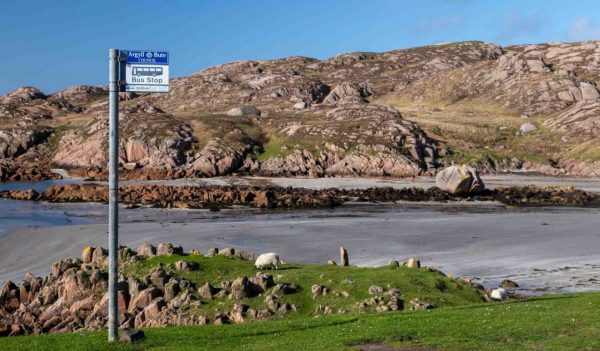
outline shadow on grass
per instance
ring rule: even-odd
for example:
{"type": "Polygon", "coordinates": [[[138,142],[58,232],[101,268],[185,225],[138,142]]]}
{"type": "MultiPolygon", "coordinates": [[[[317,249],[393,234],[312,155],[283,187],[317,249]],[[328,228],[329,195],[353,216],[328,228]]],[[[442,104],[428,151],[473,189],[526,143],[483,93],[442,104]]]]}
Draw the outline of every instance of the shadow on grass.
{"type": "Polygon", "coordinates": [[[267,272],[273,272],[285,270],[297,270],[302,268],[298,266],[287,266],[285,267],[280,267],[277,269],[265,269],[259,271],[266,273],[267,272]]]}
{"type": "MultiPolygon", "coordinates": [[[[570,299],[579,298],[579,296],[567,295],[555,295],[551,296],[547,296],[533,297],[521,300],[512,300],[501,302],[496,302],[484,303],[475,305],[459,306],[448,308],[446,310],[450,309],[459,310],[473,309],[486,308],[497,306],[516,304],[536,302],[540,302],[554,300],[566,300],[570,299]]],[[[442,308],[438,310],[443,310],[442,308]]]]}

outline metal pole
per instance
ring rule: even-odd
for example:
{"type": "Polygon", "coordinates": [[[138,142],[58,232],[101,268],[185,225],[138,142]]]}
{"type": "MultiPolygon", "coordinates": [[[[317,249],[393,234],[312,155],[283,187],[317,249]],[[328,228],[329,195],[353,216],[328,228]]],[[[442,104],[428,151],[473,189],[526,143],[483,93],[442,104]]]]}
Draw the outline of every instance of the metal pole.
{"type": "Polygon", "coordinates": [[[118,276],[118,170],[118,131],[119,95],[119,50],[110,48],[109,53],[109,186],[109,192],[108,196],[109,204],[108,220],[109,224],[109,242],[108,246],[109,264],[109,274],[108,291],[109,295],[108,318],[108,341],[113,342],[117,340],[119,322],[118,313],[118,294],[117,290],[118,276]]]}

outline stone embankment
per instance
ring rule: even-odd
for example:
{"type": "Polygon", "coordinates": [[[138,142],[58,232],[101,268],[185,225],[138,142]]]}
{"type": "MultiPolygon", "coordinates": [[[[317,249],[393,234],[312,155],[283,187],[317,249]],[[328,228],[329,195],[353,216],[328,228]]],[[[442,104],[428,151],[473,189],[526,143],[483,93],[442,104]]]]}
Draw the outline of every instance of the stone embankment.
{"type": "MultiPolygon", "coordinates": [[[[156,185],[121,186],[119,194],[119,201],[130,206],[140,205],[167,208],[204,208],[215,209],[232,206],[246,206],[260,208],[327,208],[337,206],[347,202],[389,202],[412,201],[417,202],[432,201],[439,202],[462,201],[498,201],[507,205],[576,205],[581,206],[593,204],[597,197],[590,193],[572,187],[550,186],[541,187],[535,186],[518,186],[503,188],[489,189],[463,195],[454,195],[435,187],[427,189],[413,187],[397,189],[389,187],[346,190],[334,188],[315,190],[300,188],[269,186],[178,186],[156,185]]],[[[73,185],[52,186],[41,194],[33,190],[0,192],[0,197],[21,200],[36,200],[52,202],[107,202],[107,186],[93,184],[73,185]]]]}

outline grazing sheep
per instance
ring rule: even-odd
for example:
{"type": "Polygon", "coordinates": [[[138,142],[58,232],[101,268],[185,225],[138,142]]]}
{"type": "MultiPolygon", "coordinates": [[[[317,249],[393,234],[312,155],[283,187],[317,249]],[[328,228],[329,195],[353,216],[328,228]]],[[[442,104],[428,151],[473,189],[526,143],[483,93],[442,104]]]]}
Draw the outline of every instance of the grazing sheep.
{"type": "Polygon", "coordinates": [[[255,262],[255,267],[258,269],[262,269],[270,267],[275,267],[273,268],[278,269],[278,265],[285,263],[280,259],[280,258],[278,254],[274,253],[266,253],[259,255],[255,262]]]}

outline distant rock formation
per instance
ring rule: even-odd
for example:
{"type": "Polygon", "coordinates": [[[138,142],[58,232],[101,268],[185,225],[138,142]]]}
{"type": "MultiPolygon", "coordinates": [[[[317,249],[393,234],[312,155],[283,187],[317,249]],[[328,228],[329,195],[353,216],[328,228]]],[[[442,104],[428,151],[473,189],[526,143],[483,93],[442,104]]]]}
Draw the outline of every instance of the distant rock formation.
{"type": "MultiPolygon", "coordinates": [[[[444,122],[425,118],[429,112],[419,111],[418,106],[458,106],[471,103],[482,108],[480,123],[514,113],[534,120],[525,121],[539,130],[534,133],[512,129],[512,137],[564,141],[553,146],[561,151],[548,156],[535,155],[536,163],[513,156],[474,160],[472,166],[483,172],[501,172],[523,169],[551,174],[598,175],[600,171],[593,153],[579,153],[577,147],[594,147],[598,137],[600,94],[596,86],[600,80],[600,41],[578,43],[555,43],[504,47],[484,42],[462,42],[377,53],[362,52],[343,54],[324,60],[296,56],[270,61],[240,61],[208,68],[189,76],[172,80],[168,94],[121,94],[120,160],[125,176],[134,179],[159,179],[163,177],[205,177],[236,174],[254,174],[270,176],[380,176],[409,177],[434,174],[451,163],[449,156],[470,149],[481,150],[486,146],[466,140],[455,140],[456,135],[439,128],[444,122]],[[408,120],[420,113],[419,123],[408,120]]],[[[0,98],[0,158],[25,163],[32,161],[38,168],[65,167],[77,174],[102,174],[106,172],[107,152],[107,87],[77,86],[49,95],[31,87],[20,88],[0,98]]],[[[498,153],[505,156],[510,150],[504,144],[498,153]]],[[[497,139],[506,138],[501,132],[497,139]]]]}

